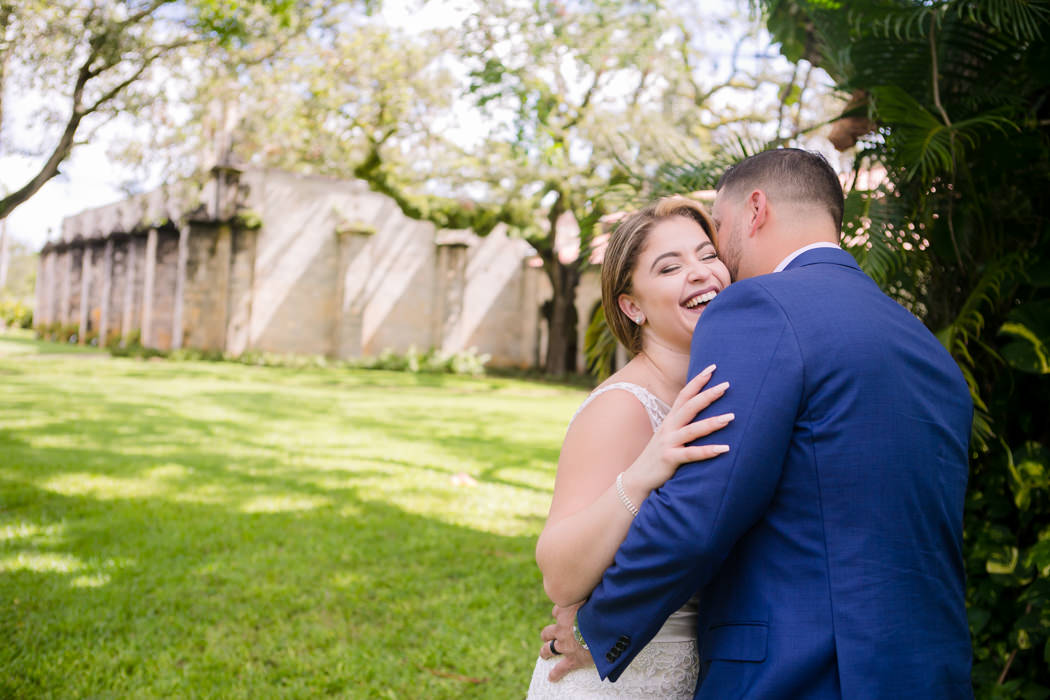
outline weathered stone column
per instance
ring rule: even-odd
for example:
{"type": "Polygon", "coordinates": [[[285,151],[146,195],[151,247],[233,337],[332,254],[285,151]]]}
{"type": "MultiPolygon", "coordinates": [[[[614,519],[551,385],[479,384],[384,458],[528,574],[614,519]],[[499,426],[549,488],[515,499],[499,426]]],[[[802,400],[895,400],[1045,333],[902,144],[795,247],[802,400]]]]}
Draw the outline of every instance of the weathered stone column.
{"type": "Polygon", "coordinates": [[[99,347],[105,347],[110,324],[111,301],[113,268],[113,255],[114,241],[110,236],[106,241],[103,256],[103,265],[101,285],[100,319],[99,318],[98,341],[99,347]]]}
{"type": "Polygon", "coordinates": [[[61,254],[59,267],[61,279],[58,310],[56,314],[56,320],[64,325],[69,324],[70,312],[71,282],[74,258],[70,247],[65,247],[61,254]]]}
{"type": "Polygon", "coordinates": [[[141,328],[141,344],[145,347],[152,347],[153,341],[152,324],[154,297],[154,283],[156,271],[156,257],[158,237],[158,233],[156,229],[151,228],[148,234],[143,265],[143,284],[141,328]]]}
{"type": "Polygon", "coordinates": [[[185,260],[180,259],[177,264],[185,266],[182,282],[181,300],[182,308],[178,327],[181,331],[183,346],[207,350],[225,350],[228,320],[230,277],[233,238],[229,224],[215,225],[209,222],[197,222],[190,225],[193,232],[180,233],[180,244],[185,243],[185,251],[180,250],[180,256],[185,254],[185,260]]]}
{"type": "Polygon", "coordinates": [[[336,356],[342,359],[360,357],[362,353],[363,313],[366,300],[358,278],[363,279],[368,271],[366,267],[369,260],[361,257],[369,240],[374,234],[374,230],[365,225],[344,227],[336,231],[339,254],[337,277],[338,314],[335,326],[336,337],[334,344],[336,356]]]}
{"type": "Polygon", "coordinates": [[[231,255],[229,269],[229,282],[227,314],[224,342],[224,351],[238,356],[251,347],[250,330],[254,299],[254,281],[258,234],[258,229],[234,227],[231,232],[231,255]]]}
{"type": "Polygon", "coordinates": [[[79,310],[78,344],[85,345],[89,326],[90,304],[90,296],[93,252],[90,244],[84,242],[81,260],[81,275],[80,284],[81,288],[79,310]]]}
{"type": "Polygon", "coordinates": [[[527,258],[522,263],[521,275],[522,279],[521,334],[520,357],[534,368],[540,366],[541,327],[546,326],[542,322],[540,314],[540,300],[539,283],[543,268],[531,267],[527,258]]]}
{"type": "Polygon", "coordinates": [[[52,252],[47,246],[41,251],[38,263],[38,268],[35,291],[34,322],[34,326],[40,326],[50,322],[47,319],[47,292],[50,288],[52,282],[49,278],[50,261],[52,257],[52,252]]]}
{"type": "Polygon", "coordinates": [[[448,239],[439,238],[437,250],[436,288],[434,299],[433,322],[431,333],[432,345],[447,350],[455,351],[460,349],[459,327],[461,323],[466,279],[467,243],[454,238],[448,239]]]}
{"type": "Polygon", "coordinates": [[[121,324],[121,332],[122,344],[126,345],[129,338],[134,329],[134,298],[136,270],[141,266],[137,263],[138,253],[140,246],[135,237],[128,238],[125,259],[125,284],[122,308],[123,312],[121,324]]]}
{"type": "Polygon", "coordinates": [[[59,268],[58,266],[60,255],[56,249],[51,248],[48,253],[46,263],[46,277],[47,283],[44,293],[45,293],[43,311],[44,317],[42,321],[47,324],[52,324],[55,322],[57,313],[57,305],[60,280],[58,273],[59,268]]]}
{"type": "Polygon", "coordinates": [[[172,324],[172,337],[171,346],[173,350],[182,348],[183,343],[183,321],[186,287],[187,264],[189,252],[190,225],[186,222],[180,222],[178,229],[178,253],[175,294],[172,324]]]}
{"type": "Polygon", "coordinates": [[[434,282],[434,290],[430,312],[431,322],[429,337],[431,346],[448,350],[459,350],[456,346],[460,340],[462,315],[466,282],[466,270],[468,249],[471,239],[469,231],[440,230],[435,235],[434,282]]]}

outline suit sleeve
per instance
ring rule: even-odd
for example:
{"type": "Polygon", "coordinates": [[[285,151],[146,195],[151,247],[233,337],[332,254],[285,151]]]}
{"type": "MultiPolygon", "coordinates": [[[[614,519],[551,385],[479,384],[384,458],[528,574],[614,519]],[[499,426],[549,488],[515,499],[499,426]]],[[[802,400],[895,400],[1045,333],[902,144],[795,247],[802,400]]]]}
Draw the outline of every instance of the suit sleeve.
{"type": "Polygon", "coordinates": [[[737,418],[726,428],[694,444],[729,443],[730,451],[713,459],[681,466],[674,477],[645,500],[612,565],[578,614],[578,625],[602,677],[615,681],[639,651],[653,638],[666,619],[712,579],[737,541],[762,517],[772,500],[790,441],[803,394],[803,366],[798,342],[780,305],[758,280],[745,280],[728,287],[702,316],[693,338],[689,378],[713,362],[718,366],[710,385],[729,380],[730,387],[724,396],[696,419],[733,411],[737,418]]]}

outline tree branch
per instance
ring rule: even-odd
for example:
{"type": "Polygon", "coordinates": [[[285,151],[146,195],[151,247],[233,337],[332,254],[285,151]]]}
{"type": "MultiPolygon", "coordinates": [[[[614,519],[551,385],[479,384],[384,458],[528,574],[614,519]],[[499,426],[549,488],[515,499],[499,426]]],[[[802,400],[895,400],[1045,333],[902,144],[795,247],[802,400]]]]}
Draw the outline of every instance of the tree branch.
{"type": "MultiPolygon", "coordinates": [[[[955,133],[948,115],[941,102],[939,91],[939,72],[935,36],[937,15],[934,11],[931,16],[929,40],[931,59],[933,100],[936,107],[940,112],[949,131],[950,146],[952,162],[951,184],[955,183],[956,175],[955,133]]],[[[960,273],[965,270],[954,227],[953,214],[954,195],[950,186],[947,191],[948,202],[947,221],[948,228],[960,273]]]]}
{"type": "Polygon", "coordinates": [[[788,83],[782,87],[782,95],[778,105],[776,131],[776,135],[779,139],[782,128],[784,112],[788,100],[794,87],[798,71],[798,63],[794,63],[792,73],[788,83]]]}
{"type": "Polygon", "coordinates": [[[79,114],[74,109],[59,141],[48,160],[28,183],[18,190],[0,199],[0,219],[6,218],[15,208],[29,199],[45,184],[58,174],[61,162],[67,158],[72,148],[75,133],[83,115],[79,114]]]}
{"type": "Polygon", "coordinates": [[[596,70],[594,78],[587,90],[581,103],[575,111],[574,117],[565,124],[563,131],[567,131],[578,124],[587,110],[601,78],[604,73],[604,66],[596,70]]]}
{"type": "MultiPolygon", "coordinates": [[[[141,77],[147,68],[162,55],[191,44],[193,40],[184,39],[154,48],[153,54],[146,56],[141,65],[129,77],[112,87],[87,107],[83,106],[84,93],[88,83],[103,72],[119,64],[107,61],[100,67],[93,68],[92,64],[100,54],[103,41],[91,41],[91,50],[79,68],[73,90],[70,114],[59,140],[48,159],[36,174],[24,186],[0,200],[0,219],[4,219],[17,207],[33,196],[45,184],[58,174],[61,163],[68,158],[76,141],[76,133],[84,117],[96,112],[114,99],[130,85],[141,77]]],[[[169,0],[155,0],[148,8],[152,11],[169,0]]],[[[144,18],[149,12],[144,9],[134,16],[144,18]]],[[[126,20],[119,26],[122,30],[130,24],[126,20]]]]}

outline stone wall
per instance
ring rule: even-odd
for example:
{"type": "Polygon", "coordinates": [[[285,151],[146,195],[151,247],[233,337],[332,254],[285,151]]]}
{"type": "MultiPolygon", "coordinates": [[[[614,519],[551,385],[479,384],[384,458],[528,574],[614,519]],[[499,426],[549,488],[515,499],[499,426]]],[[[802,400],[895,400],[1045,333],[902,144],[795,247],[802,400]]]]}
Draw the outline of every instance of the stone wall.
{"type": "Polygon", "coordinates": [[[125,264],[124,278],[116,280],[117,293],[122,295],[121,312],[121,338],[128,339],[141,329],[141,320],[143,315],[144,277],[146,239],[144,235],[134,235],[123,240],[125,264]]]}
{"type": "Polygon", "coordinates": [[[153,309],[150,320],[149,337],[151,346],[165,351],[173,348],[173,338],[175,314],[179,247],[178,232],[168,231],[157,231],[157,238],[152,297],[153,309]]]}
{"type": "MultiPolygon", "coordinates": [[[[239,172],[226,168],[196,194],[183,187],[171,187],[77,215],[64,221],[62,240],[48,244],[42,252],[38,293],[38,322],[80,324],[85,332],[129,339],[138,331],[143,345],[164,349],[191,347],[237,354],[249,351],[327,355],[342,358],[434,347],[451,353],[473,347],[492,356],[493,365],[533,366],[545,353],[545,329],[538,309],[551,291],[542,269],[529,264],[532,248],[498,228],[483,239],[465,231],[439,231],[431,224],[406,218],[391,199],[370,190],[364,182],[259,170],[239,172]]],[[[597,292],[597,274],[584,273],[578,301],[581,362],[584,333],[597,292]]]]}
{"type": "Polygon", "coordinates": [[[229,276],[229,285],[226,339],[226,350],[238,356],[250,347],[250,325],[252,309],[255,274],[255,264],[258,234],[255,230],[233,229],[231,241],[231,268],[229,276]]]}
{"type": "Polygon", "coordinates": [[[82,280],[84,267],[83,263],[85,255],[90,251],[82,244],[72,248],[68,252],[68,274],[66,288],[64,297],[65,301],[62,313],[62,319],[65,324],[79,324],[81,320],[81,301],[83,290],[82,280]]]}
{"type": "Polygon", "coordinates": [[[125,313],[126,293],[126,278],[128,271],[128,254],[130,237],[125,235],[115,235],[107,241],[106,254],[108,262],[106,268],[109,282],[105,290],[105,296],[103,309],[105,312],[103,321],[100,325],[99,337],[103,342],[116,340],[123,336],[123,324],[125,313]]]}
{"type": "Polygon", "coordinates": [[[191,228],[187,243],[188,248],[186,261],[182,319],[183,344],[188,348],[226,350],[226,338],[233,236],[230,225],[209,226],[198,225],[191,228]]]}

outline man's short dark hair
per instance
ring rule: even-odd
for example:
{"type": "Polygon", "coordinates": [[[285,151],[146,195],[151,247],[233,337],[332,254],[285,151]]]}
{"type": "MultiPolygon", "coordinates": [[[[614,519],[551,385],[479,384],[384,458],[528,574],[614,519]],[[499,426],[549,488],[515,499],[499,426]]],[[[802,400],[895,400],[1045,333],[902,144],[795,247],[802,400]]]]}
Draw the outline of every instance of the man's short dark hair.
{"type": "Polygon", "coordinates": [[[835,172],[823,155],[791,147],[765,151],[749,157],[727,169],[719,181],[716,190],[762,189],[773,198],[781,197],[786,200],[822,206],[828,211],[840,231],[842,225],[844,198],[841,184],[835,172]]]}

